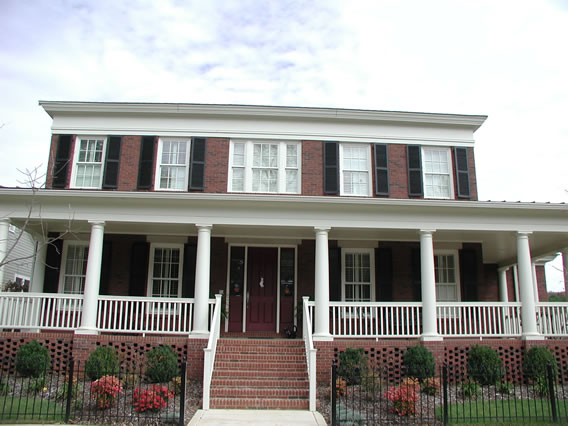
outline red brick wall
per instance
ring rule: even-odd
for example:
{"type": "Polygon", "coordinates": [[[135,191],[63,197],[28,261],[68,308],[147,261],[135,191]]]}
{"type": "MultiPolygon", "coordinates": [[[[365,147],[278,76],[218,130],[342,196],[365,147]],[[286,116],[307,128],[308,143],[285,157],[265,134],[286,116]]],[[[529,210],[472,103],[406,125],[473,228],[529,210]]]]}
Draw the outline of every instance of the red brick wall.
{"type": "Polygon", "coordinates": [[[54,170],[53,169],[55,162],[57,143],[59,136],[54,133],[51,137],[50,150],[48,160],[48,164],[46,176],[46,181],[45,188],[52,188],[53,180],[53,174],[54,170]]]}
{"type": "Polygon", "coordinates": [[[467,147],[468,155],[469,168],[470,188],[470,200],[478,200],[477,188],[476,171],[475,166],[474,151],[474,147],[467,147]]]}
{"type": "Polygon", "coordinates": [[[228,179],[229,153],[230,139],[226,138],[207,138],[206,146],[205,175],[205,192],[210,193],[226,193],[228,188],[228,179]]]}
{"type": "Polygon", "coordinates": [[[119,175],[117,189],[121,191],[133,191],[137,190],[137,185],[139,165],[142,136],[122,136],[121,153],[119,167],[119,175]]]}
{"type": "Polygon", "coordinates": [[[546,280],[545,269],[544,265],[536,265],[537,288],[538,288],[539,301],[544,302],[548,301],[548,295],[546,287],[546,280]]]}
{"type": "Polygon", "coordinates": [[[323,143],[320,141],[302,141],[302,195],[311,196],[319,196],[324,195],[323,182],[323,143]]]}
{"type": "Polygon", "coordinates": [[[407,159],[406,152],[406,145],[390,144],[388,147],[389,169],[389,180],[390,198],[409,198],[408,193],[407,159]]]}

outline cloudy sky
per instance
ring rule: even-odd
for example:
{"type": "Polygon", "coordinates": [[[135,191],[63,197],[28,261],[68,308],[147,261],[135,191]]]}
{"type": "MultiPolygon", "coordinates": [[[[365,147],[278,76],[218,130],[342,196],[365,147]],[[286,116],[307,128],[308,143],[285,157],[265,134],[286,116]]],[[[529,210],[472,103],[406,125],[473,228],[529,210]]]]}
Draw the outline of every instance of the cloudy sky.
{"type": "Polygon", "coordinates": [[[489,115],[488,120],[476,134],[476,159],[480,199],[521,201],[568,202],[568,0],[444,0],[378,0],[370,1],[348,0],[196,0],[176,1],[90,0],[0,0],[0,153],[4,160],[0,172],[0,185],[15,186],[21,177],[17,169],[46,168],[50,134],[50,117],[37,105],[38,100],[124,101],[259,104],[373,109],[489,115]]]}

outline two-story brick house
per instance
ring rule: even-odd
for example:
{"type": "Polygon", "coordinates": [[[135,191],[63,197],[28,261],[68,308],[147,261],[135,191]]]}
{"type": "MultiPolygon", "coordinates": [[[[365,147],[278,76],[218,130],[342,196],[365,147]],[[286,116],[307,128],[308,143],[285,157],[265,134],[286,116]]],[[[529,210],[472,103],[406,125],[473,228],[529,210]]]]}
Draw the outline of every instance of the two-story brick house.
{"type": "MultiPolygon", "coordinates": [[[[474,132],[485,122],[486,116],[313,108],[221,105],[120,103],[39,102],[53,120],[46,189],[35,193],[30,228],[49,241],[38,253],[31,290],[52,301],[51,313],[63,304],[78,304],[80,315],[44,321],[41,313],[26,323],[8,324],[22,329],[78,329],[76,334],[103,337],[108,333],[189,335],[200,352],[209,334],[214,294],[222,293],[225,316],[221,324],[222,336],[276,336],[296,323],[301,329],[302,312],[310,315],[319,360],[330,360],[339,339],[420,339],[425,342],[492,337],[535,340],[567,334],[566,325],[550,320],[552,307],[544,304],[544,271],[536,259],[565,248],[568,240],[568,209],[564,204],[478,202],[474,155],[474,132]],[[304,296],[310,299],[302,311],[304,296]]],[[[23,223],[28,213],[29,191],[1,189],[0,227],[23,223]]]]}

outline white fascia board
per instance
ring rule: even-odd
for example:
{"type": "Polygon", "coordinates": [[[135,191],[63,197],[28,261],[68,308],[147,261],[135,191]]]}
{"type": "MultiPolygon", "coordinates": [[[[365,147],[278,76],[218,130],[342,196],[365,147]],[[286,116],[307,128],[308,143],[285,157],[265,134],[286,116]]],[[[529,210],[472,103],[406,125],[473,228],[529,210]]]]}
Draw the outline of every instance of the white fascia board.
{"type": "MultiPolygon", "coordinates": [[[[456,201],[342,198],[338,197],[317,197],[221,194],[115,192],[59,190],[42,190],[34,195],[34,202],[40,205],[36,219],[55,220],[69,220],[71,216],[76,221],[101,220],[124,222],[184,224],[209,223],[214,225],[300,227],[329,226],[333,228],[374,229],[424,229],[478,231],[515,231],[565,233],[568,239],[568,206],[564,204],[500,203],[456,201]]],[[[0,189],[0,197],[3,201],[0,216],[24,218],[28,213],[25,202],[31,195],[29,191],[0,189]]]]}

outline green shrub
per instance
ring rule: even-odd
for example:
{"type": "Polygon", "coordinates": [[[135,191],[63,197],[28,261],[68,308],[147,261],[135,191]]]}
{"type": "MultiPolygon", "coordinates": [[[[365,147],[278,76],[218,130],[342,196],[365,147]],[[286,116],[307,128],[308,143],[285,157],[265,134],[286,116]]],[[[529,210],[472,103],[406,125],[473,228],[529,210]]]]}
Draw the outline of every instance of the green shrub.
{"type": "Polygon", "coordinates": [[[479,383],[474,380],[470,380],[460,383],[459,387],[462,393],[463,398],[473,398],[478,395],[479,391],[480,391],[480,387],[479,383]]]}
{"type": "Polygon", "coordinates": [[[509,395],[513,393],[514,389],[514,384],[508,381],[503,381],[497,385],[497,392],[498,392],[504,395],[509,395]]]}
{"type": "Polygon", "coordinates": [[[503,375],[503,363],[497,352],[491,348],[486,346],[475,345],[471,347],[468,355],[467,366],[468,376],[482,385],[492,385],[498,383],[501,379],[503,375]]]}
{"type": "Polygon", "coordinates": [[[553,378],[556,378],[558,370],[557,362],[552,352],[547,347],[535,346],[526,352],[523,362],[523,370],[528,379],[536,379],[539,377],[547,377],[547,367],[549,363],[552,368],[553,378]]]}
{"type": "Polygon", "coordinates": [[[93,381],[97,380],[104,376],[115,376],[118,374],[119,366],[117,351],[110,346],[106,347],[101,346],[95,349],[90,355],[85,365],[85,373],[90,380],[93,381]]]}
{"type": "Polygon", "coordinates": [[[26,392],[29,394],[34,394],[38,393],[44,389],[45,387],[46,382],[44,374],[40,377],[32,377],[28,382],[26,388],[26,392]]]}
{"type": "Polygon", "coordinates": [[[146,360],[146,376],[151,383],[163,383],[168,382],[173,378],[179,375],[179,369],[177,356],[171,346],[158,346],[146,353],[147,362],[146,360]]]}
{"type": "Polygon", "coordinates": [[[435,371],[436,365],[432,353],[425,347],[421,345],[417,345],[409,348],[403,355],[403,362],[405,374],[408,377],[414,377],[422,381],[427,378],[435,376],[435,371]]]}
{"type": "Polygon", "coordinates": [[[21,346],[18,351],[16,357],[16,371],[21,375],[25,377],[39,377],[45,375],[46,372],[50,363],[50,357],[48,349],[40,344],[37,340],[35,340],[21,346]]]}
{"type": "Polygon", "coordinates": [[[342,377],[346,380],[348,385],[359,384],[361,383],[361,376],[368,376],[368,366],[367,359],[363,348],[347,348],[345,351],[339,354],[339,360],[338,375],[342,377]]]}

